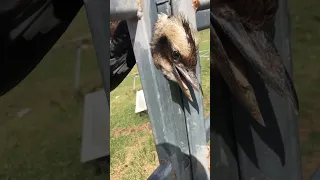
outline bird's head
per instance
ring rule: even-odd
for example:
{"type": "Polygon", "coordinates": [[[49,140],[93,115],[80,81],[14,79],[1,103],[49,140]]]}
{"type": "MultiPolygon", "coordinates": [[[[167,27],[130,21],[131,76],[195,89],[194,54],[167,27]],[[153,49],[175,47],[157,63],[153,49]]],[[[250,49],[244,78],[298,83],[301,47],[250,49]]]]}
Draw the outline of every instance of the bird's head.
{"type": "Polygon", "coordinates": [[[199,45],[198,39],[196,31],[185,17],[185,16],[181,14],[177,16],[168,16],[164,14],[159,14],[157,22],[155,23],[154,32],[151,44],[151,51],[154,61],[156,68],[160,70],[167,79],[172,81],[178,83],[180,87],[187,97],[191,100],[191,96],[190,91],[187,84],[188,84],[196,90],[202,92],[201,86],[198,81],[196,75],[197,54],[199,45]]]}

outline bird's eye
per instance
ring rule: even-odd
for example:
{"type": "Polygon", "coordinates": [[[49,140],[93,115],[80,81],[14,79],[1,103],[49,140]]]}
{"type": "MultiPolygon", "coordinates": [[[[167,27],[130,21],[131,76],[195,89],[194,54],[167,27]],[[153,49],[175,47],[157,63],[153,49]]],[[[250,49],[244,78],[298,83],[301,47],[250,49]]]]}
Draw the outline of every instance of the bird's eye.
{"type": "Polygon", "coordinates": [[[180,57],[180,53],[177,51],[173,51],[172,54],[172,58],[173,56],[174,60],[178,60],[180,57]]]}

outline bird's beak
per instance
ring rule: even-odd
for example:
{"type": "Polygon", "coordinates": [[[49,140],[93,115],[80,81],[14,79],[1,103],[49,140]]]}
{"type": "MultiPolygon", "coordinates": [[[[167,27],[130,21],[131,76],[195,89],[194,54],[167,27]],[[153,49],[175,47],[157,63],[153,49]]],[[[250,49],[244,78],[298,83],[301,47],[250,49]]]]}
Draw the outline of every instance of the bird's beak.
{"type": "Polygon", "coordinates": [[[188,99],[192,101],[192,98],[189,87],[192,87],[197,91],[201,93],[201,96],[203,96],[203,92],[200,84],[196,76],[196,74],[195,70],[192,70],[186,67],[181,63],[174,63],[174,74],[180,87],[184,93],[188,98],[188,99]],[[189,83],[189,86],[188,85],[189,83]]]}

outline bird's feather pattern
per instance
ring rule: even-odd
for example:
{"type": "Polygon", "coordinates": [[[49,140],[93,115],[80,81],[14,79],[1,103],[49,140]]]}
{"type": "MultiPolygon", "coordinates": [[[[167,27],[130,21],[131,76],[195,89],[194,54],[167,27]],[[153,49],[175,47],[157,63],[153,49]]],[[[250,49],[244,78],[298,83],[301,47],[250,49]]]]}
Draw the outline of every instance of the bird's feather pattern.
{"type": "Polygon", "coordinates": [[[230,16],[231,13],[220,13],[217,10],[216,13],[212,13],[214,23],[216,27],[220,26],[220,27],[238,49],[248,62],[252,65],[254,69],[258,74],[267,84],[283,97],[289,100],[295,109],[298,110],[298,99],[292,81],[291,77],[288,75],[287,71],[273,42],[267,35],[264,31],[260,30],[252,30],[254,31],[246,30],[245,28],[239,19],[235,16],[230,16]]]}
{"type": "Polygon", "coordinates": [[[255,10],[253,4],[247,3],[251,0],[234,1],[236,0],[222,1],[216,0],[211,3],[211,13],[210,17],[211,25],[211,56],[216,59],[211,59],[213,64],[217,66],[226,83],[229,87],[232,94],[237,97],[241,104],[244,105],[253,117],[260,122],[261,118],[255,114],[260,113],[254,92],[247,78],[248,77],[246,64],[250,65],[257,75],[258,74],[265,84],[269,86],[284,98],[288,99],[297,113],[299,107],[298,98],[292,80],[287,71],[283,63],[272,39],[264,30],[268,23],[274,23],[275,16],[278,6],[278,0],[268,0],[264,1],[258,0],[254,3],[261,3],[265,6],[257,6],[255,10]]]}
{"type": "Polygon", "coordinates": [[[259,122],[260,124],[264,125],[264,121],[261,115],[255,95],[252,87],[245,75],[234,63],[235,62],[230,61],[230,57],[228,57],[227,53],[224,48],[219,38],[219,36],[211,24],[210,30],[211,40],[210,45],[211,53],[211,57],[216,59],[210,62],[214,63],[217,67],[224,80],[229,88],[231,92],[237,99],[249,112],[253,118],[259,122]]]}

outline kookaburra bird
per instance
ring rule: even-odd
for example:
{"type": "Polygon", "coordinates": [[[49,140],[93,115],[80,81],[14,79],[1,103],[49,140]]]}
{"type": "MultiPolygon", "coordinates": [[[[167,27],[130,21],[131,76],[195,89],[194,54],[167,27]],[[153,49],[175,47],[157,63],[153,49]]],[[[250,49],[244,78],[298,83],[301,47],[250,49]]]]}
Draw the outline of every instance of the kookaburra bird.
{"type": "MultiPolygon", "coordinates": [[[[155,66],[158,68],[167,79],[177,83],[188,98],[192,101],[190,92],[189,87],[192,87],[196,90],[202,92],[201,86],[198,81],[196,75],[197,55],[198,51],[199,43],[196,31],[185,16],[182,14],[175,16],[170,16],[160,13],[154,27],[154,33],[152,38],[151,47],[151,51],[155,66]]],[[[198,1],[193,1],[193,6],[196,11],[199,5],[198,1]]]]}
{"type": "Polygon", "coordinates": [[[275,15],[278,8],[278,0],[212,0],[211,3],[210,27],[211,39],[211,68],[218,70],[232,93],[240,103],[251,115],[255,119],[263,125],[264,123],[257,101],[254,90],[250,82],[250,69],[253,69],[255,72],[264,83],[272,88],[277,93],[289,101],[297,113],[299,108],[297,95],[291,78],[288,73],[273,42],[273,35],[264,30],[269,28],[268,32],[274,28],[275,15]]]}
{"type": "MultiPolygon", "coordinates": [[[[111,86],[111,91],[113,90],[121,83],[131,70],[135,64],[135,58],[127,25],[125,20],[120,21],[110,21],[110,64],[111,86]]],[[[154,55],[156,54],[160,55],[167,52],[163,51],[161,43],[156,44],[155,40],[165,29],[166,33],[170,30],[175,29],[173,33],[169,34],[171,39],[173,34],[173,36],[177,35],[176,39],[180,41],[175,41],[175,43],[183,40],[178,44],[174,44],[180,46],[176,48],[175,56],[179,56],[184,59],[179,59],[180,62],[187,63],[188,60],[190,64],[191,63],[196,63],[196,52],[198,44],[195,34],[195,30],[189,26],[189,22],[182,16],[176,16],[167,17],[166,15],[162,14],[158,20],[155,30],[156,31],[154,36],[152,49],[151,49],[154,55]],[[162,27],[160,25],[163,23],[166,25],[162,27]],[[188,58],[183,58],[187,56],[191,56],[188,58]],[[186,38],[191,38],[187,41],[186,38]],[[170,24],[166,24],[167,21],[170,24]]],[[[182,64],[177,64],[180,69],[179,74],[185,67],[185,73],[188,73],[190,77],[187,81],[189,80],[197,90],[199,85],[194,72],[196,67],[182,64]]],[[[158,56],[154,59],[156,65],[159,64],[158,68],[164,65],[164,70],[171,67],[165,66],[166,58],[161,58],[164,56],[158,56]],[[163,61],[160,61],[160,57],[163,61]]],[[[192,5],[196,11],[200,5],[199,0],[193,0],[192,5]]],[[[179,82],[181,82],[180,85],[185,81],[184,78],[186,77],[181,77],[179,82]]],[[[186,91],[185,91],[190,99],[190,94],[186,91]]],[[[138,1],[139,7],[142,4],[138,1]]],[[[163,71],[165,75],[169,74],[163,71]]],[[[175,80],[174,76],[171,80],[175,80]]],[[[168,77],[171,78],[170,74],[168,77]]]]}

